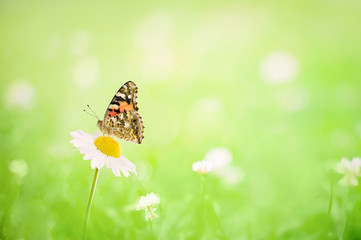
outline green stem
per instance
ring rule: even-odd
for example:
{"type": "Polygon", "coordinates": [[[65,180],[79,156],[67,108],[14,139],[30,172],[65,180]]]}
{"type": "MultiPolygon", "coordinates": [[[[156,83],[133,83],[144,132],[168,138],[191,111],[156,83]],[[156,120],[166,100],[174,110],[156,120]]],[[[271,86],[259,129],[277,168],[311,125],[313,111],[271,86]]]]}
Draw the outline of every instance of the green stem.
{"type": "MultiPolygon", "coordinates": [[[[201,202],[203,206],[205,211],[210,213],[213,215],[213,219],[215,219],[219,229],[220,230],[222,235],[221,239],[227,239],[226,235],[223,228],[220,220],[214,208],[213,199],[207,195],[206,182],[206,180],[205,175],[202,175],[201,178],[201,186],[202,198],[201,202]],[[212,211],[207,211],[206,209],[210,210],[212,211]]],[[[208,221],[207,219],[204,221],[208,221]]]]}
{"type": "Polygon", "coordinates": [[[352,193],[348,187],[346,198],[344,199],[343,208],[345,212],[345,218],[346,216],[345,224],[344,224],[342,232],[339,238],[341,240],[343,240],[343,237],[345,233],[346,227],[347,227],[349,214],[348,213],[348,205],[351,193],[352,193]]]}
{"type": "Polygon", "coordinates": [[[203,201],[205,199],[206,189],[206,182],[205,175],[202,174],[201,179],[202,183],[201,181],[201,189],[202,197],[203,201]]]}
{"type": "Polygon", "coordinates": [[[333,201],[333,185],[331,182],[330,186],[330,190],[331,190],[330,194],[330,198],[328,211],[328,215],[330,215],[333,201]]]}
{"type": "Polygon", "coordinates": [[[85,218],[83,233],[83,239],[86,240],[87,228],[89,217],[90,212],[95,190],[99,174],[99,170],[100,169],[96,168],[94,176],[91,190],[87,207],[85,218]]]}
{"type": "Polygon", "coordinates": [[[157,239],[155,236],[152,224],[152,220],[150,218],[149,223],[152,236],[152,239],[157,239]]]}

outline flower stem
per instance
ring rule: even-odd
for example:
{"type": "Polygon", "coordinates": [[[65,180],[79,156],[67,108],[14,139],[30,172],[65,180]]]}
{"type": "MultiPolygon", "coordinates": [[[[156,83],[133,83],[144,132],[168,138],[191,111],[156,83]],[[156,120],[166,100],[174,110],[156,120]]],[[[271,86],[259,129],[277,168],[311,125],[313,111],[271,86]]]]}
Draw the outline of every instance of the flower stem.
{"type": "Polygon", "coordinates": [[[202,198],[204,200],[206,193],[206,180],[204,175],[201,176],[201,182],[202,180],[201,184],[201,188],[202,198]]]}
{"type": "Polygon", "coordinates": [[[149,220],[150,229],[151,231],[152,239],[157,239],[155,236],[152,224],[152,220],[149,220]]]}
{"type": "Polygon", "coordinates": [[[333,201],[333,185],[331,182],[330,187],[330,198],[328,211],[328,215],[330,215],[333,201]]]}
{"type": "Polygon", "coordinates": [[[87,229],[88,222],[89,218],[89,214],[91,209],[92,202],[94,197],[94,194],[98,178],[99,174],[99,170],[100,169],[96,168],[94,176],[91,190],[88,202],[85,218],[84,225],[83,234],[83,238],[84,240],[86,239],[87,229]]]}
{"type": "Polygon", "coordinates": [[[352,192],[349,188],[347,191],[346,198],[344,200],[343,206],[345,213],[345,219],[346,217],[342,232],[339,238],[340,240],[344,239],[345,232],[348,224],[349,213],[348,208],[350,197],[351,199],[352,192]]]}
{"type": "Polygon", "coordinates": [[[208,215],[210,214],[213,219],[214,221],[215,219],[216,224],[220,231],[222,236],[219,237],[224,240],[227,239],[226,235],[223,228],[220,220],[214,208],[214,203],[213,198],[207,195],[206,183],[206,179],[204,173],[201,177],[201,191],[202,195],[201,204],[205,212],[205,214],[206,218],[205,220],[206,222],[210,220],[208,218],[206,215],[208,215]]]}

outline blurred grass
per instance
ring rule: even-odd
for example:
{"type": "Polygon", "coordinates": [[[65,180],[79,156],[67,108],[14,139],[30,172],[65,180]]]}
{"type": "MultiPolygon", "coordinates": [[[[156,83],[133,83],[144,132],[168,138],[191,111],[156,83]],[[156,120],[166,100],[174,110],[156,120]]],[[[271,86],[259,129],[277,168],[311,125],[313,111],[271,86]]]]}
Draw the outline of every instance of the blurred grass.
{"type": "MultiPolygon", "coordinates": [[[[88,103],[101,117],[114,93],[125,82],[132,79],[139,87],[138,103],[146,127],[143,145],[121,142],[124,155],[137,165],[138,177],[116,178],[107,168],[101,171],[90,219],[89,239],[151,239],[150,231],[142,212],[133,211],[132,207],[143,193],[156,192],[161,198],[161,217],[153,222],[155,232],[163,239],[216,239],[222,239],[217,221],[210,212],[204,220],[199,210],[200,192],[200,177],[191,170],[192,163],[202,159],[209,149],[219,146],[229,148],[233,155],[233,165],[243,168],[245,180],[235,185],[228,185],[213,175],[206,176],[208,191],[215,204],[214,208],[228,239],[335,239],[341,235],[347,214],[341,206],[347,194],[340,186],[335,186],[335,200],[332,214],[327,216],[329,193],[328,167],[343,156],[350,157],[360,154],[360,145],[361,33],[358,26],[361,20],[361,3],[357,1],[304,1],[300,2],[278,1],[188,1],[184,2],[148,1],[129,3],[114,1],[5,1],[0,2],[0,85],[3,98],[0,107],[0,180],[0,239],[79,239],[93,172],[88,164],[70,143],[70,132],[79,129],[89,132],[96,130],[96,121],[81,111],[88,103]],[[270,84],[260,79],[259,70],[263,58],[276,51],[286,51],[296,58],[301,67],[293,80],[282,84],[270,84]],[[15,81],[27,81],[35,88],[35,97],[29,110],[7,106],[5,97],[7,89],[15,81]],[[9,170],[9,164],[15,159],[24,159],[28,165],[28,174],[21,179],[9,170]],[[305,94],[306,100],[300,109],[289,111],[287,103],[293,104],[298,90],[305,94]],[[202,99],[217,99],[221,107],[212,112],[203,109],[202,99]],[[95,78],[94,82],[77,84],[74,69],[91,76],[80,79],[95,78]]],[[[347,213],[350,224],[345,228],[345,239],[357,239],[361,228],[357,223],[360,199],[355,198],[355,208],[347,213]]],[[[354,190],[357,197],[360,193],[359,187],[354,190]]]]}

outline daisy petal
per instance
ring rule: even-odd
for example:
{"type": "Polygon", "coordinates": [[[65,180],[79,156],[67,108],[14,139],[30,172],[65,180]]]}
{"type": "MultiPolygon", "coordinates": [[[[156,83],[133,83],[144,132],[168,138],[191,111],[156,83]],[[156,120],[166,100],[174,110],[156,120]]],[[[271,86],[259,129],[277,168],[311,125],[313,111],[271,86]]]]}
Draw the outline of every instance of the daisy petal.
{"type": "Polygon", "coordinates": [[[105,165],[106,161],[106,157],[101,157],[103,158],[99,158],[96,166],[99,170],[100,169],[105,165]]]}
{"type": "Polygon", "coordinates": [[[121,171],[125,177],[129,177],[130,175],[129,171],[127,170],[129,169],[121,168],[121,171]]]}
{"type": "Polygon", "coordinates": [[[120,177],[121,177],[121,175],[119,169],[112,169],[113,172],[115,176],[120,177]]]}
{"type": "Polygon", "coordinates": [[[125,158],[126,157],[121,156],[118,158],[108,157],[108,160],[106,164],[107,168],[112,169],[114,174],[117,176],[120,175],[120,170],[123,174],[123,175],[127,177],[130,176],[129,171],[130,171],[135,174],[136,174],[135,167],[135,165],[125,158]]]}
{"type": "Polygon", "coordinates": [[[98,131],[94,131],[94,135],[96,139],[97,138],[101,136],[101,135],[98,131]]]}
{"type": "Polygon", "coordinates": [[[84,132],[80,130],[78,130],[74,132],[71,132],[71,134],[74,139],[78,139],[83,140],[89,142],[95,141],[93,140],[97,139],[92,135],[88,133],[84,132]]]}
{"type": "Polygon", "coordinates": [[[84,156],[83,159],[86,160],[92,159],[99,155],[100,154],[98,150],[87,150],[89,151],[84,151],[84,153],[81,150],[80,152],[84,154],[84,156]]]}
{"type": "Polygon", "coordinates": [[[125,157],[124,156],[120,156],[121,161],[126,165],[129,171],[136,175],[137,175],[136,170],[136,165],[130,161],[125,157]]]}
{"type": "Polygon", "coordinates": [[[93,169],[97,166],[98,160],[99,159],[94,158],[96,159],[92,159],[91,164],[91,168],[93,169]]]}

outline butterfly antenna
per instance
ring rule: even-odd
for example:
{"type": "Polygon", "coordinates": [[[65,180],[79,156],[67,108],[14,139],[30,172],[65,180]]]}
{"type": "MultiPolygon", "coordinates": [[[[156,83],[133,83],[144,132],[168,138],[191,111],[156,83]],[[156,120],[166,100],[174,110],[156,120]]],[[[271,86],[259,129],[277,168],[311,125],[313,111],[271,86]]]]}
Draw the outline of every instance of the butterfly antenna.
{"type": "Polygon", "coordinates": [[[100,120],[97,114],[93,111],[89,105],[89,103],[87,106],[95,116],[98,120],[100,120]]]}
{"type": "Polygon", "coordinates": [[[83,110],[84,112],[95,118],[98,118],[84,109],[83,110]]]}

